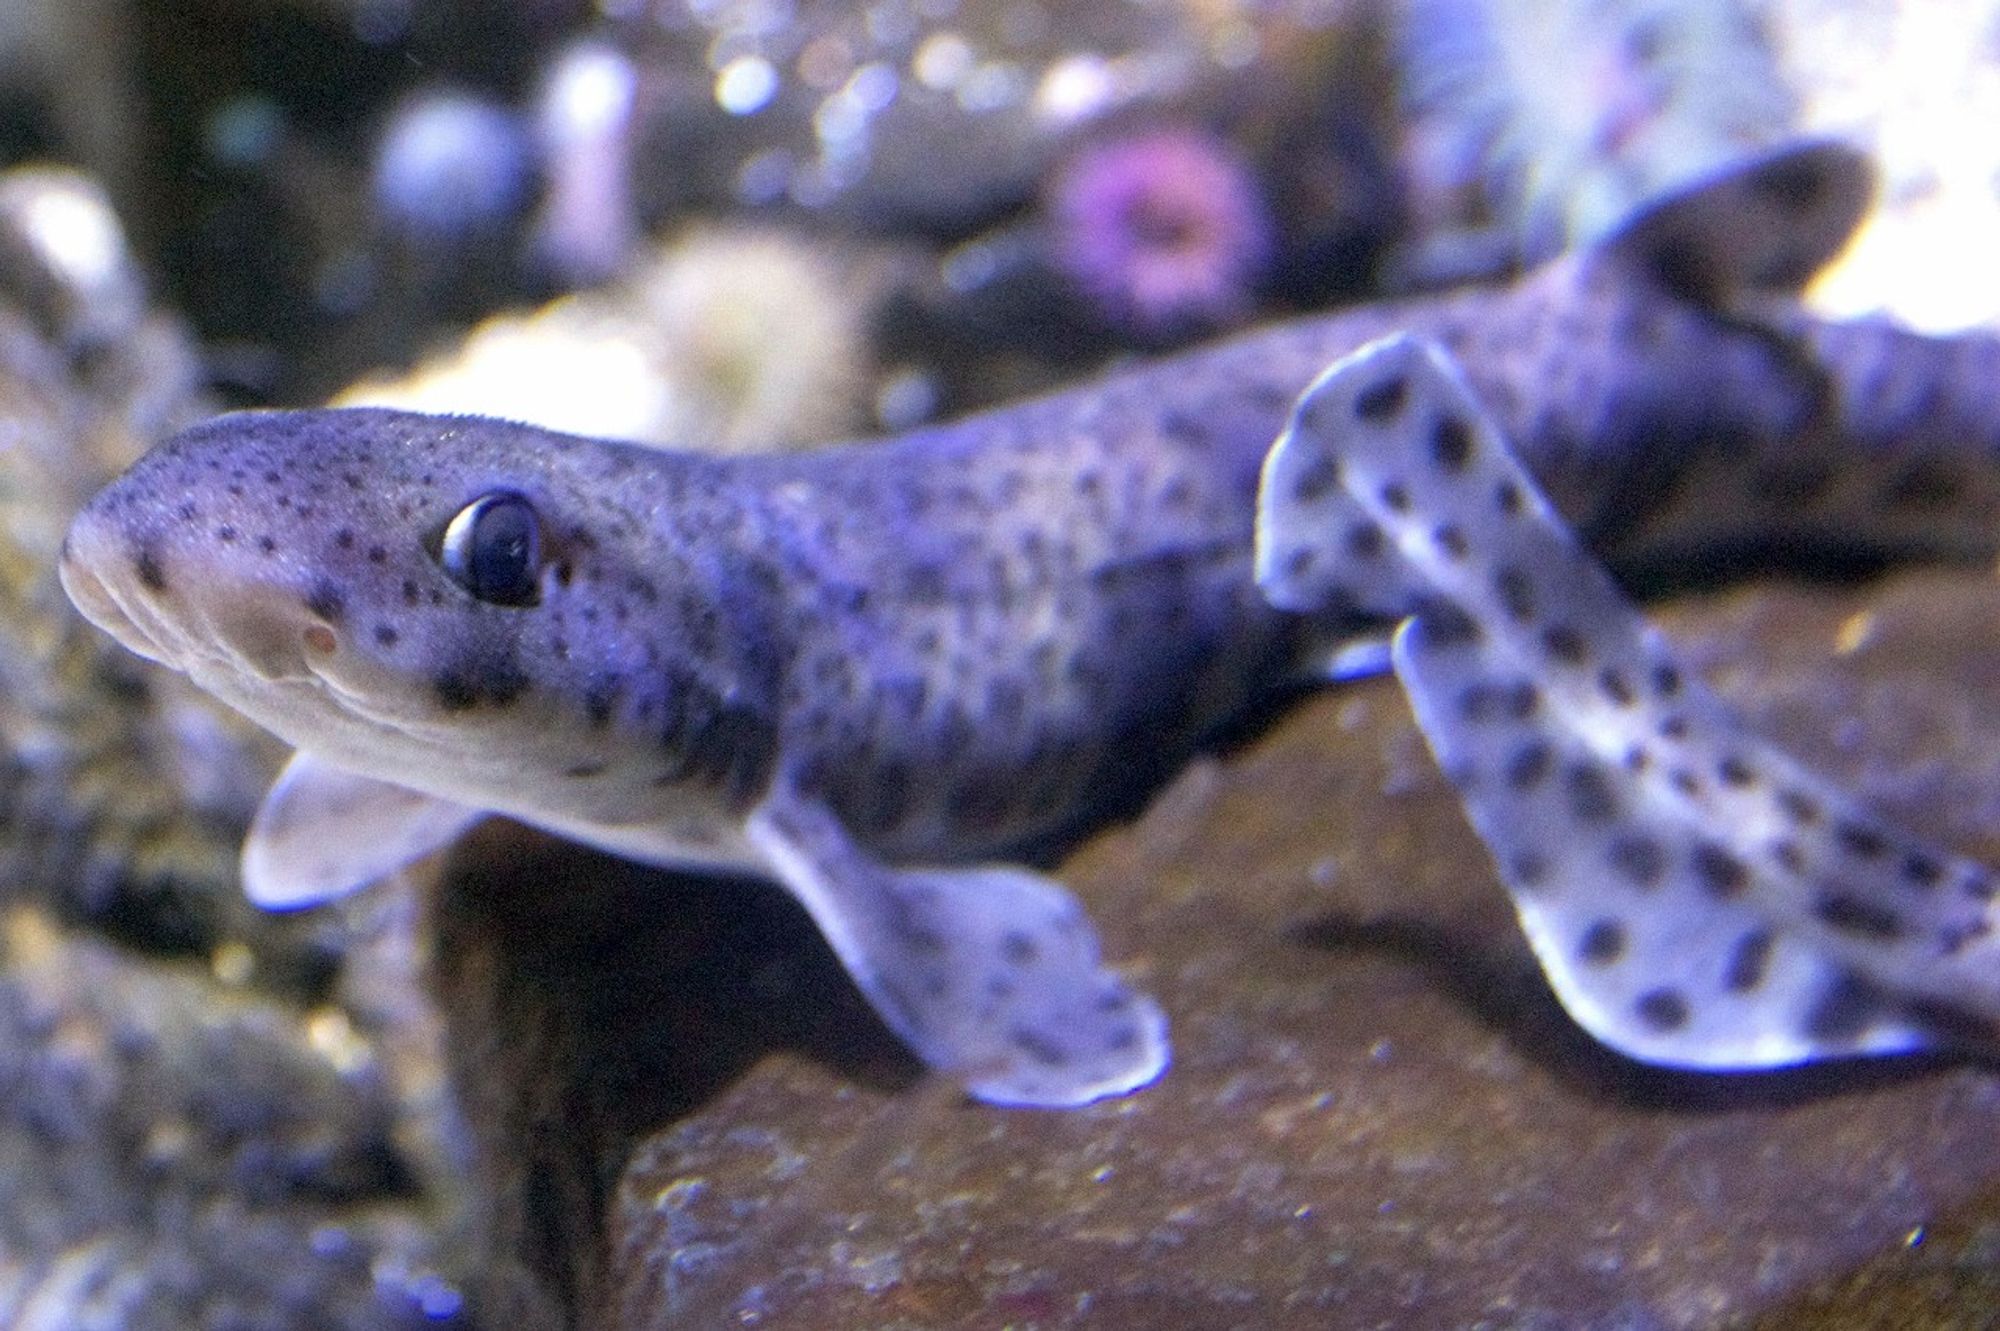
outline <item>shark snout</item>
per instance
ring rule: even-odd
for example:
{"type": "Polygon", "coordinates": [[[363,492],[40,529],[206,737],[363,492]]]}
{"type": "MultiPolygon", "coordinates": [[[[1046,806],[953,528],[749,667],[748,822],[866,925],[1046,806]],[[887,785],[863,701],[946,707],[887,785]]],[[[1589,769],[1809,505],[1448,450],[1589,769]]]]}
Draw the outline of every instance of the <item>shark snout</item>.
{"type": "Polygon", "coordinates": [[[152,632],[142,625],[130,608],[131,592],[122,584],[139,581],[139,563],[130,560],[125,578],[114,573],[126,545],[115,525],[95,502],[76,515],[61,546],[58,562],[58,577],[67,596],[84,618],[133,652],[157,661],[166,659],[152,632]]]}
{"type": "Polygon", "coordinates": [[[67,596],[84,617],[133,652],[185,672],[221,654],[231,666],[267,680],[299,677],[307,673],[303,659],[307,634],[317,622],[293,596],[282,595],[270,580],[232,576],[230,561],[209,548],[214,535],[158,524],[148,510],[124,499],[116,485],[84,508],[73,520],[59,554],[58,574],[67,596]]]}

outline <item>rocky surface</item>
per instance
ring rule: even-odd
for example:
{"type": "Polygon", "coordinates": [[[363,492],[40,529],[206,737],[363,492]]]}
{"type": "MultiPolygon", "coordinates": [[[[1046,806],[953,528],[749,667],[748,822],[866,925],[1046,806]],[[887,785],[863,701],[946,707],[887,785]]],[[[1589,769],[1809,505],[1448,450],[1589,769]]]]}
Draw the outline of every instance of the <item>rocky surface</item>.
{"type": "MultiPolygon", "coordinates": [[[[494,1307],[581,1305],[597,1326],[1614,1327],[1981,1325],[2000,1277],[2000,1170],[1986,1146],[2000,1127],[2000,1075],[1979,1059],[1934,1057],[1741,1078],[1651,1072],[1603,1052],[1567,1022],[1537,975],[1498,883],[1387,680],[1307,698],[1264,732],[1188,769],[1135,824],[1101,833],[1061,867],[1103,926],[1109,949],[1174,1015],[1177,1064],[1157,1087],[1069,1114],[993,1110],[928,1081],[873,1022],[801,915],[771,888],[669,879],[500,830],[462,851],[437,906],[446,1018],[458,1077],[475,1102],[496,1247],[494,1307]]],[[[1751,718],[1909,822],[1988,859],[2000,858],[2000,680],[1990,671],[2000,587],[1985,575],[1929,573],[1855,591],[1766,588],[1674,609],[1669,626],[1751,718]]]]}
{"type": "Polygon", "coordinates": [[[387,897],[347,914],[283,920],[251,910],[234,888],[236,843],[277,753],[274,745],[173,679],[153,673],[80,621],[56,585],[55,556],[70,511],[163,431],[205,414],[187,335],[173,318],[152,310],[100,191],[72,173],[41,169],[0,173],[0,828],[0,1302],[0,1325],[27,1330],[323,1327],[359,1331],[451,1322],[464,1301],[450,1278],[459,1191],[450,1184],[448,1123],[436,1081],[435,1029],[417,995],[410,934],[387,897]]]}

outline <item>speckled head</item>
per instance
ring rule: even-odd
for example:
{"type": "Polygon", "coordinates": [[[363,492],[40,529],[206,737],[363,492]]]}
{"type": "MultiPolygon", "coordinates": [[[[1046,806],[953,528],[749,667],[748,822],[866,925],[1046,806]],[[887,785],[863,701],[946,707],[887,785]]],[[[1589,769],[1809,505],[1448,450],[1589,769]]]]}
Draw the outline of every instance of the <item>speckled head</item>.
{"type": "Polygon", "coordinates": [[[623,817],[641,789],[691,782],[747,792],[763,775],[774,668],[754,622],[759,602],[726,555],[747,534],[748,512],[715,464],[485,420],[360,410],[229,414],[183,433],[154,451],[77,515],[64,548],[62,582],[81,612],[135,651],[169,665],[292,743],[362,772],[484,807],[548,809],[552,797],[574,816],[623,817]]]}

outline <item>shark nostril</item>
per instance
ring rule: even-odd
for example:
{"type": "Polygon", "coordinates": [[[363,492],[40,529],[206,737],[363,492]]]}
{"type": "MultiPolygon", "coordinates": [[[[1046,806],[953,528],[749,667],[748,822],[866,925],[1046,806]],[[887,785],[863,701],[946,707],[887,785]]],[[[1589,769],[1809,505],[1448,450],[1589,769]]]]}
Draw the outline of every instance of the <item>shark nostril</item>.
{"type": "Polygon", "coordinates": [[[306,627],[302,632],[302,640],[308,652],[319,656],[332,656],[338,649],[338,640],[333,630],[322,624],[314,624],[306,627]]]}

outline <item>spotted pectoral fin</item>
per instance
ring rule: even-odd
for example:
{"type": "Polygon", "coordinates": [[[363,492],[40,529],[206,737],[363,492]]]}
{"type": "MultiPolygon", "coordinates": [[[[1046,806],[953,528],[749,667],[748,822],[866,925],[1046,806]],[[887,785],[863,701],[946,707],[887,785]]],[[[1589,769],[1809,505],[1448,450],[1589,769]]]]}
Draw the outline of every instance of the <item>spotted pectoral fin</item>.
{"type": "Polygon", "coordinates": [[[269,910],[299,909],[328,902],[378,880],[421,857],[442,848],[480,818],[484,812],[350,772],[301,751],[288,762],[254,818],[242,848],[241,877],[245,893],[254,904],[269,910]]]}
{"type": "Polygon", "coordinates": [[[1589,261],[1614,264],[1681,297],[1705,305],[1721,304],[1741,291],[1790,292],[1798,290],[1843,249],[1866,214],[1873,196],[1873,175],[1867,158],[1855,148],[1835,141],[1816,141],[1786,146],[1727,168],[1657,199],[1593,249],[1589,261]]]}
{"type": "Polygon", "coordinates": [[[1308,389],[1266,468],[1258,531],[1258,575],[1278,604],[1308,609],[1316,596],[1347,598],[1379,613],[1407,615],[1391,654],[1420,726],[1497,864],[1537,954],[1568,1011],[1604,1042],[1645,1061],[1706,1068],[1779,1066],[1823,1056],[1908,1049],[1928,1039],[1939,1004],[2000,1018],[2000,963],[1992,937],[1992,875],[1903,835],[1743,727],[1682,665],[1545,502],[1443,353],[1412,339],[1392,339],[1357,352],[1308,389]],[[1329,557],[1357,522],[1380,531],[1381,551],[1358,567],[1329,557]],[[1306,474],[1338,478],[1330,487],[1297,485],[1306,474]]]}
{"type": "Polygon", "coordinates": [[[1071,1106],[1130,1091],[1155,1080],[1168,1061],[1164,1016],[1149,999],[1132,991],[1100,962],[1096,935],[1078,903],[1059,883],[1014,867],[891,868],[859,849],[829,809],[781,792],[755,810],[748,834],[781,882],[802,902],[875,1010],[926,1064],[960,1078],[975,1097],[995,1104],[1071,1106]]]}

